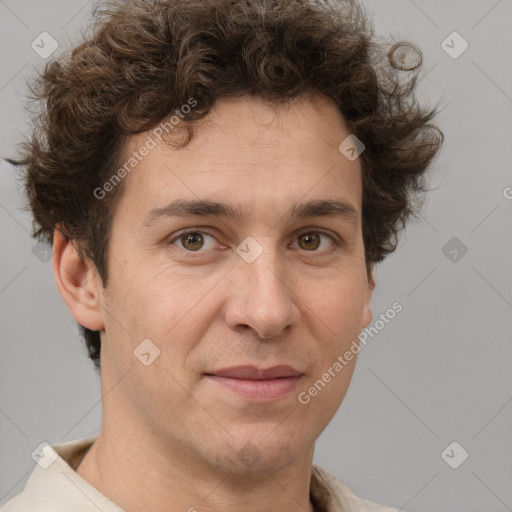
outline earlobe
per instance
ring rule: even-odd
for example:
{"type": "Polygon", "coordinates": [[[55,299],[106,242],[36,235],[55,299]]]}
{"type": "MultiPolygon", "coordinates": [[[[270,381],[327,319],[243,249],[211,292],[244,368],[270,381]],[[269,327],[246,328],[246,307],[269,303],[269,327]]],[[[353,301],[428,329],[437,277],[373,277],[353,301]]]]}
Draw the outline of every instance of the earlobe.
{"type": "Polygon", "coordinates": [[[74,243],[66,238],[57,226],[54,232],[52,267],[58,290],[69,308],[73,316],[78,323],[87,328],[95,331],[104,330],[104,320],[101,306],[103,299],[101,281],[94,266],[91,262],[83,260],[78,253],[74,243]]]}

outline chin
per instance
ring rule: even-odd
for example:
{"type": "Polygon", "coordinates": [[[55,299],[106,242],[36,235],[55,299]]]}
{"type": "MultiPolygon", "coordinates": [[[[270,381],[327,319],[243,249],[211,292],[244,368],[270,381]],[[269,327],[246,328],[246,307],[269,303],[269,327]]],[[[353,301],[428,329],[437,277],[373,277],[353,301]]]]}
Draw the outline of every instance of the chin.
{"type": "Polygon", "coordinates": [[[274,436],[265,437],[260,435],[259,437],[239,439],[223,446],[223,453],[218,453],[216,459],[219,469],[241,475],[258,472],[271,472],[283,470],[291,466],[304,452],[308,447],[304,443],[293,439],[288,435],[278,439],[274,436]]]}

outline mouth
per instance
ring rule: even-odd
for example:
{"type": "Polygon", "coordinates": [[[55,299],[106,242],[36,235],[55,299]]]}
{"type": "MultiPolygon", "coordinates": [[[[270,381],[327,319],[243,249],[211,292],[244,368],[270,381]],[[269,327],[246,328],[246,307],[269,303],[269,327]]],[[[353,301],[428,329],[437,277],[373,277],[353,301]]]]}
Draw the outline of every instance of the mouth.
{"type": "Polygon", "coordinates": [[[303,374],[289,366],[285,365],[280,365],[265,369],[260,369],[253,366],[240,366],[218,370],[205,374],[208,379],[249,400],[261,402],[276,400],[283,397],[291,392],[297,385],[303,374]]]}

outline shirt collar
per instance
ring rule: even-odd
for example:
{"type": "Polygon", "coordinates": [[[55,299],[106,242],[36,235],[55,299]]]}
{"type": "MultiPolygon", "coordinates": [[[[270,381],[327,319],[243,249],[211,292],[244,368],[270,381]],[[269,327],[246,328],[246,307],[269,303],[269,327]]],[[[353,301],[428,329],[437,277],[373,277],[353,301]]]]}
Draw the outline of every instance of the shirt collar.
{"type": "MultiPolygon", "coordinates": [[[[44,508],[67,509],[78,512],[90,510],[91,503],[95,505],[103,512],[125,512],[121,508],[106,497],[79,475],[75,471],[98,436],[71,441],[46,447],[42,452],[43,456],[39,460],[28,480],[23,493],[28,501],[32,495],[35,504],[44,508]]],[[[311,473],[310,492],[310,497],[316,512],[341,512],[361,510],[357,497],[341,482],[317,465],[313,464],[311,473]]]]}

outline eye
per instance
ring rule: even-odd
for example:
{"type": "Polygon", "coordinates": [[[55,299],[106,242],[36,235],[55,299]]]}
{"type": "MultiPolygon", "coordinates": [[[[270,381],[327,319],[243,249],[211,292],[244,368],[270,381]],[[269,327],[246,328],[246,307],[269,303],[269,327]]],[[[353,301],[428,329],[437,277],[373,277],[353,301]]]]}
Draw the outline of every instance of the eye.
{"type": "Polygon", "coordinates": [[[337,245],[337,243],[333,236],[323,231],[314,230],[308,229],[298,233],[298,239],[299,247],[309,252],[322,252],[317,250],[322,244],[322,237],[332,240],[330,246],[326,248],[323,248],[327,250],[337,245]]]}
{"type": "MultiPolygon", "coordinates": [[[[182,232],[172,238],[168,242],[169,245],[174,245],[188,252],[203,252],[215,248],[218,243],[214,236],[202,231],[195,229],[192,229],[182,232]],[[208,246],[208,240],[211,240],[208,246]]],[[[309,228],[298,233],[297,237],[299,248],[308,252],[328,252],[334,248],[339,244],[332,235],[323,231],[309,228]],[[326,245],[325,240],[330,240],[331,243],[326,245]]]]}
{"type": "MultiPolygon", "coordinates": [[[[201,252],[200,250],[205,248],[205,239],[211,239],[213,242],[216,239],[211,235],[207,233],[200,231],[195,231],[191,230],[189,231],[183,232],[169,241],[169,245],[173,245],[175,242],[179,242],[178,247],[190,252],[201,252]]],[[[215,242],[209,248],[208,245],[205,250],[215,247],[215,242]]]]}

